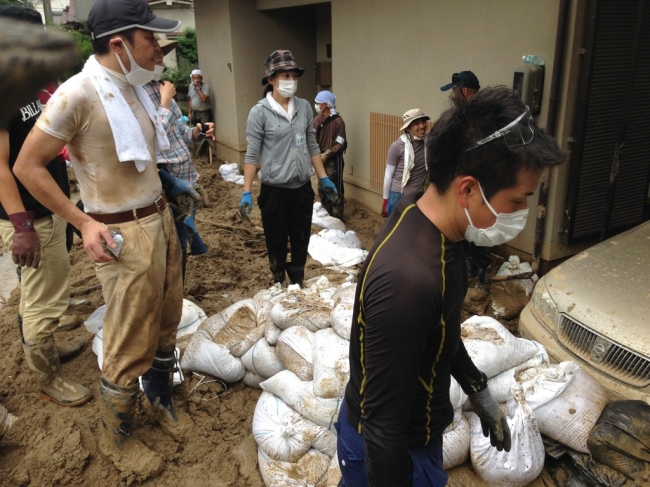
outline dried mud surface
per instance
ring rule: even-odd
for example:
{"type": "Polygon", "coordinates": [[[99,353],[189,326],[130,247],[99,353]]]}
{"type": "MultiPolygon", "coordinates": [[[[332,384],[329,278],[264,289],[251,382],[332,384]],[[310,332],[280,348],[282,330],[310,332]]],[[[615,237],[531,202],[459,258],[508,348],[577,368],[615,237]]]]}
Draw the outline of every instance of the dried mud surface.
{"type": "MultiPolygon", "coordinates": [[[[20,292],[16,288],[0,311],[0,403],[21,419],[0,443],[0,485],[5,486],[118,486],[136,484],[129,476],[121,474],[98,450],[101,424],[98,408],[98,386],[100,374],[90,341],[80,356],[63,365],[64,374],[93,389],[94,399],[78,408],[64,408],[42,400],[37,393],[22,351],[16,319],[20,292]]],[[[166,467],[163,474],[140,485],[163,487],[207,485],[215,486],[258,487],[264,486],[258,466],[257,446],[251,434],[251,420],[260,392],[241,383],[229,385],[226,391],[219,382],[204,383],[192,391],[201,379],[189,373],[173,393],[176,406],[190,414],[194,423],[193,437],[185,444],[177,443],[163,432],[143,409],[140,396],[133,436],[164,457],[166,467]]],[[[204,158],[197,160],[197,167],[212,204],[197,211],[197,227],[209,250],[206,255],[189,257],[184,297],[200,305],[208,316],[271,285],[259,210],[256,204],[250,222],[243,221],[236,210],[241,196],[241,187],[221,180],[217,164],[210,164],[204,158]]],[[[384,220],[362,207],[351,202],[346,205],[346,225],[357,232],[365,247],[369,249],[384,220]]],[[[73,290],[86,288],[97,284],[93,265],[87,257],[77,238],[71,252],[73,290]]],[[[99,289],[72,298],[83,302],[70,308],[67,313],[84,319],[104,302],[99,289]]],[[[323,274],[321,265],[309,258],[306,270],[306,279],[323,274]]],[[[82,326],[73,331],[56,333],[55,338],[62,340],[69,336],[91,336],[82,326]]],[[[260,187],[257,182],[253,188],[255,200],[260,187]]]]}

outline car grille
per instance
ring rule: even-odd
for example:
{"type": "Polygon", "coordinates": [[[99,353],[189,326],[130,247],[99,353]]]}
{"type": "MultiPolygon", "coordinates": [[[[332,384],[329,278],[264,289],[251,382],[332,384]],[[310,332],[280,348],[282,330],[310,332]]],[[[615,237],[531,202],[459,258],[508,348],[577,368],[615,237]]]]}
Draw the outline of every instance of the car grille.
{"type": "Polygon", "coordinates": [[[557,334],[560,342],[577,355],[598,369],[619,380],[636,387],[644,387],[650,384],[650,360],[643,356],[615,343],[599,334],[594,332],[565,314],[561,314],[557,330],[557,334]]]}

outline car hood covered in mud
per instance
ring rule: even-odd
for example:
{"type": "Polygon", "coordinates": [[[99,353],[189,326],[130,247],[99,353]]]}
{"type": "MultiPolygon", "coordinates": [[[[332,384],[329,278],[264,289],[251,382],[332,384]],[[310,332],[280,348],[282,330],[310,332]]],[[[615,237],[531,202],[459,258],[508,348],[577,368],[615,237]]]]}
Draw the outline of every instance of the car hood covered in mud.
{"type": "Polygon", "coordinates": [[[577,255],[554,269],[544,277],[549,294],[557,306],[559,311],[593,331],[645,356],[650,358],[650,221],[635,228],[601,243],[577,255]]]}

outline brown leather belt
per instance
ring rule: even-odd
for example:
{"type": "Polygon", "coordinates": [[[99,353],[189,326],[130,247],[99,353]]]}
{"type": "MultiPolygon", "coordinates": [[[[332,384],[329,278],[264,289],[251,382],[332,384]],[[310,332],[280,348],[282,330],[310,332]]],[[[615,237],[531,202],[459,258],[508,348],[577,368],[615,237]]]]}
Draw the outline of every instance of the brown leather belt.
{"type": "Polygon", "coordinates": [[[108,224],[118,224],[133,221],[147,217],[157,213],[163,213],[167,206],[167,198],[163,192],[160,197],[154,201],[151,205],[144,207],[126,211],[115,213],[89,213],[87,214],[100,223],[108,224]]]}

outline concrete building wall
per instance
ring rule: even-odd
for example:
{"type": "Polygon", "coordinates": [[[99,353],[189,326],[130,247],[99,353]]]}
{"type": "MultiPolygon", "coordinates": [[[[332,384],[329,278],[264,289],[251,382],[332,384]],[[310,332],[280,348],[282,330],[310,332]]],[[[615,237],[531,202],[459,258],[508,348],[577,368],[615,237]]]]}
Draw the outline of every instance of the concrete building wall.
{"type": "MultiPolygon", "coordinates": [[[[237,142],[233,150],[245,151],[245,120],[251,107],[261,96],[260,78],[264,58],[275,48],[290,48],[302,66],[308,69],[299,86],[298,96],[313,100],[314,84],[310,76],[310,61],[323,61],[325,46],[331,37],[332,48],[333,90],[338,98],[338,106],[345,120],[350,145],[346,154],[346,197],[355,199],[379,211],[381,203],[380,189],[370,186],[370,112],[399,115],[412,107],[422,108],[434,121],[449,105],[449,92],[441,92],[439,88],[450,81],[452,73],[469,69],[477,75],[483,87],[498,84],[512,86],[513,74],[525,54],[535,54],[546,59],[546,68],[541,112],[535,120],[543,128],[547,120],[560,0],[459,0],[455,2],[404,0],[334,0],[309,7],[314,2],[303,0],[230,0],[229,4],[236,114],[226,122],[237,127],[237,142]],[[331,34],[326,19],[331,7],[331,34]]],[[[574,104],[579,68],[579,50],[583,39],[586,0],[578,0],[571,3],[555,135],[563,149],[568,147],[567,140],[573,129],[574,104]]],[[[579,251],[581,246],[565,246],[560,243],[558,231],[562,223],[566,199],[568,161],[551,172],[548,205],[542,258],[551,261],[579,251]]],[[[521,254],[532,253],[537,199],[535,194],[529,201],[531,211],[528,226],[510,246],[521,254]]],[[[197,0],[197,18],[205,16],[205,23],[212,22],[219,1],[197,0]]],[[[224,51],[223,46],[214,46],[212,53],[224,51]]]]}
{"type": "MultiPolygon", "coordinates": [[[[559,4],[559,0],[460,0],[456,2],[404,0],[398,3],[386,0],[332,0],[333,68],[339,107],[344,115],[350,142],[346,157],[346,196],[357,199],[379,210],[381,203],[380,189],[370,188],[370,135],[369,112],[399,115],[411,108],[419,107],[434,120],[448,107],[449,92],[440,92],[439,87],[450,82],[452,73],[464,70],[474,71],[483,86],[500,85],[512,86],[513,73],[525,54],[535,54],[546,59],[546,68],[541,112],[535,120],[543,128],[547,119],[559,4]]],[[[543,259],[552,260],[574,253],[579,247],[560,245],[558,231],[565,205],[567,162],[552,172],[543,259]]],[[[567,130],[572,130],[563,120],[573,117],[570,93],[575,89],[575,56],[566,56],[557,132],[559,142],[566,147],[567,130]]],[[[510,245],[522,253],[533,253],[537,194],[530,198],[531,214],[527,227],[510,245]]],[[[582,2],[574,2],[569,23],[572,27],[566,43],[579,43],[574,31],[582,2]]]]}

